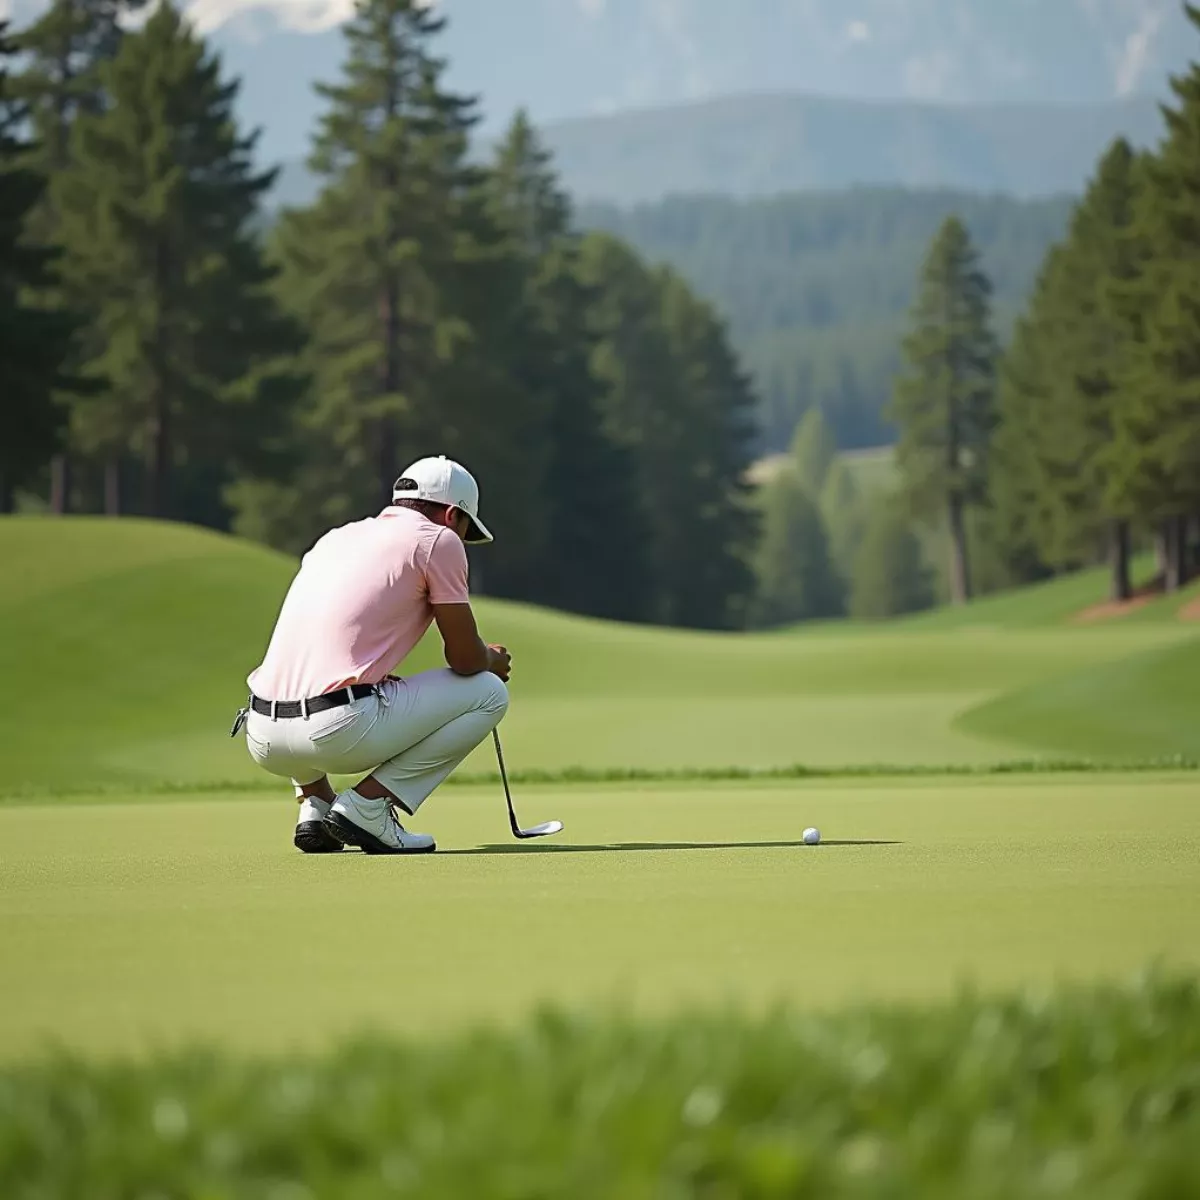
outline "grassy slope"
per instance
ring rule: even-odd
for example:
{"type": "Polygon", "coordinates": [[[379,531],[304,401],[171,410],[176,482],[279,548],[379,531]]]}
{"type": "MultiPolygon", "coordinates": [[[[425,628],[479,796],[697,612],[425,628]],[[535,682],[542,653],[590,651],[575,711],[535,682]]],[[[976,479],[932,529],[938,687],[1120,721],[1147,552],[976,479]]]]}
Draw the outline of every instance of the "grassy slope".
{"type": "Polygon", "coordinates": [[[508,835],[498,789],[455,789],[432,799],[420,823],[439,837],[439,854],[405,863],[350,854],[317,860],[290,852],[287,802],[262,795],[83,808],[37,805],[0,807],[0,977],[6,982],[0,1058],[30,1054],[48,1037],[99,1054],[199,1038],[242,1049],[320,1048],[328,1035],[375,1026],[419,1035],[517,1018],[543,1000],[590,1009],[621,1000],[642,1013],[666,1013],[691,1003],[757,1009],[783,998],[808,1008],[862,998],[937,997],[969,978],[987,989],[1127,975],[1159,955],[1178,966],[1200,966],[1194,916],[1200,901],[1200,781],[1107,776],[1096,779],[622,789],[520,790],[516,801],[524,819],[564,818],[566,831],[551,843],[517,844],[508,835]],[[798,844],[808,824],[820,826],[826,841],[814,849],[798,844]]]}
{"type": "MultiPolygon", "coordinates": [[[[1085,578],[980,603],[965,614],[938,614],[883,628],[838,626],[767,636],[693,634],[589,622],[497,601],[480,603],[485,630],[515,649],[514,708],[505,726],[514,767],[653,767],[957,761],[1023,756],[1031,745],[1046,745],[1011,716],[1002,724],[954,724],[962,713],[996,698],[1178,640],[1189,630],[1154,615],[1170,615],[1165,605],[1104,628],[1066,629],[1053,623],[1094,593],[1085,578]]],[[[8,567],[0,587],[0,675],[17,702],[0,725],[0,753],[9,787],[85,788],[96,784],[260,780],[239,743],[224,736],[294,567],[285,557],[204,531],[145,522],[30,518],[0,521],[0,558],[8,567]]],[[[1079,753],[1164,754],[1196,747],[1185,719],[1124,744],[1105,721],[1091,743],[1077,729],[1063,748],[1079,753]]],[[[437,664],[434,647],[426,644],[409,667],[437,664]]]]}
{"type": "Polygon", "coordinates": [[[1200,635],[1180,644],[1165,645],[1115,662],[1100,663],[998,698],[963,715],[956,724],[964,730],[1003,740],[1016,740],[1032,746],[1092,756],[1157,755],[1166,742],[1191,755],[1200,754],[1200,722],[1197,718],[1197,682],[1200,678],[1200,635]]]}

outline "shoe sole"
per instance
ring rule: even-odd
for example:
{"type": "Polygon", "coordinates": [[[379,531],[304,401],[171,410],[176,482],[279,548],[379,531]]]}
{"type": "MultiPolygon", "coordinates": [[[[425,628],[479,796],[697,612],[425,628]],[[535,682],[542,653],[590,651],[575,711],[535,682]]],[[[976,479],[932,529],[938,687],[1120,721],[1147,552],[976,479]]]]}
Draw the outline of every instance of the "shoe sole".
{"type": "Polygon", "coordinates": [[[390,846],[336,812],[332,812],[324,819],[323,828],[334,838],[344,845],[354,845],[367,854],[394,855],[406,855],[431,853],[436,850],[436,842],[422,848],[398,848],[390,846]]]}
{"type": "Polygon", "coordinates": [[[297,826],[294,837],[294,845],[304,853],[315,854],[342,852],[344,848],[342,843],[331,835],[320,820],[302,822],[297,826]]]}

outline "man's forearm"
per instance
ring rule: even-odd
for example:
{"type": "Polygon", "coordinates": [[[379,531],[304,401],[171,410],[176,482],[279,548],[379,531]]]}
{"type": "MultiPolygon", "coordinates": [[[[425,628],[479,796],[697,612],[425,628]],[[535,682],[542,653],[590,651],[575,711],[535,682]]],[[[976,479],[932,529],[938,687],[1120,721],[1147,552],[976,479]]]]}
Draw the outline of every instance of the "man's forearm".
{"type": "Polygon", "coordinates": [[[457,651],[452,657],[448,651],[446,657],[447,663],[451,670],[460,675],[467,676],[475,675],[490,669],[493,659],[493,653],[483,639],[479,638],[476,646],[457,651]]]}

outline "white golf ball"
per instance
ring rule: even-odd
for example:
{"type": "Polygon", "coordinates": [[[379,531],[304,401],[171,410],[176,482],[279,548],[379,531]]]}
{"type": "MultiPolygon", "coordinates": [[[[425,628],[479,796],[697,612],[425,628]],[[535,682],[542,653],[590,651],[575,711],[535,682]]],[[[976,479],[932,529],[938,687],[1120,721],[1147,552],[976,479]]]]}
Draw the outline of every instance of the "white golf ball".
{"type": "Polygon", "coordinates": [[[821,836],[819,829],[812,827],[804,829],[803,836],[803,840],[806,845],[815,845],[820,842],[821,836]]]}

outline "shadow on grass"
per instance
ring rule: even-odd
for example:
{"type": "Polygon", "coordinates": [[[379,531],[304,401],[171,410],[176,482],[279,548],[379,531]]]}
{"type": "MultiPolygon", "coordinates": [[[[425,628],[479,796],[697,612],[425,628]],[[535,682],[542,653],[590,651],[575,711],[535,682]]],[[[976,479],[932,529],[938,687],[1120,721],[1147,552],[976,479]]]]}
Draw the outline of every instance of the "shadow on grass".
{"type": "Polygon", "coordinates": [[[830,847],[902,845],[897,841],[873,840],[831,840],[823,840],[818,847],[809,847],[802,841],[680,842],[634,842],[601,844],[507,843],[437,851],[439,855],[450,854],[470,855],[621,852],[679,850],[721,850],[801,848],[810,850],[830,847]]]}

